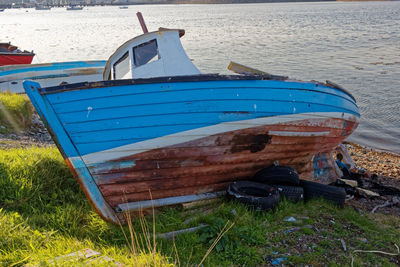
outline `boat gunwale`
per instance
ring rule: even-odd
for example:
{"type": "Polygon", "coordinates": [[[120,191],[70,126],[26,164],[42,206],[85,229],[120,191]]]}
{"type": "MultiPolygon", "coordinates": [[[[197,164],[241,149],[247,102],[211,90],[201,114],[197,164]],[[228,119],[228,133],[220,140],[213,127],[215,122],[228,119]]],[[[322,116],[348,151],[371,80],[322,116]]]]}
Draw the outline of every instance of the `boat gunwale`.
{"type": "Polygon", "coordinates": [[[162,83],[185,82],[195,82],[218,81],[250,80],[269,80],[284,81],[315,84],[317,87],[321,85],[327,87],[333,88],[345,93],[356,103],[356,100],[352,94],[347,90],[339,86],[328,83],[324,83],[316,81],[305,81],[289,80],[286,76],[272,75],[231,75],[209,74],[201,74],[199,75],[171,76],[159,77],[146,78],[132,79],[112,80],[93,82],[85,82],[42,88],[37,91],[42,95],[57,93],[68,91],[88,89],[92,89],[100,87],[107,87],[131,85],[162,83]]]}
{"type": "MultiPolygon", "coordinates": [[[[0,55],[5,55],[20,56],[30,56],[30,55],[34,56],[35,54],[36,53],[28,52],[22,52],[18,53],[12,52],[0,52],[0,55]]],[[[28,64],[22,64],[25,65],[30,65],[28,64]]]]}

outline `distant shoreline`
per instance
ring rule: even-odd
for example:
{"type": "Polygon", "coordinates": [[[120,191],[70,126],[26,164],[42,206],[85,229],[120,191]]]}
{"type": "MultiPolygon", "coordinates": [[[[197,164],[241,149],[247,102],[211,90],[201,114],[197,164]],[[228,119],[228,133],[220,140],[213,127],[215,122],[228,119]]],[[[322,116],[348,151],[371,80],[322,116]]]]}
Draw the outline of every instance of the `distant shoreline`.
{"type": "MultiPolygon", "coordinates": [[[[272,3],[309,2],[364,2],[383,1],[387,2],[394,1],[400,1],[400,0],[165,0],[149,2],[143,2],[140,0],[138,2],[126,3],[115,3],[93,4],[87,4],[81,5],[86,7],[93,6],[120,6],[147,5],[184,4],[239,4],[262,3],[272,3]]],[[[10,4],[0,4],[0,9],[7,9],[30,8],[35,8],[35,5],[31,3],[25,3],[18,6],[13,6],[10,4]]],[[[72,4],[60,5],[56,5],[50,4],[46,6],[53,7],[66,7],[72,4]]]]}

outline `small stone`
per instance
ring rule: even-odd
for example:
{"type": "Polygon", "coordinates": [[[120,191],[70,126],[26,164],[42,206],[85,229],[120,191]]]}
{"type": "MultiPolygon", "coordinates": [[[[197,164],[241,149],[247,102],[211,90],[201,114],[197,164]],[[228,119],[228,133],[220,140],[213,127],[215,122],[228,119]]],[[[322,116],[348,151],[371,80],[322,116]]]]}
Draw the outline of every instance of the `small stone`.
{"type": "Polygon", "coordinates": [[[364,243],[368,243],[368,240],[365,238],[358,238],[358,240],[364,243]]]}

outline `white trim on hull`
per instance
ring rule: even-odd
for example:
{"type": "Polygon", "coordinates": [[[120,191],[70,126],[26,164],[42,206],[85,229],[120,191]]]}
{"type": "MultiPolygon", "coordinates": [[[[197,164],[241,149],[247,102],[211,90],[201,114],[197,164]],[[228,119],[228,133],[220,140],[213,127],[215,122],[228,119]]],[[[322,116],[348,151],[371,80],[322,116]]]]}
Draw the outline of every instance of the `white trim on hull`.
{"type": "MultiPolygon", "coordinates": [[[[287,115],[266,117],[248,120],[244,120],[231,122],[226,122],[211,126],[204,127],[177,133],[153,139],[135,143],[122,146],[106,150],[88,154],[81,156],[86,165],[93,165],[110,161],[156,149],[191,141],[213,135],[238,130],[260,126],[284,123],[295,121],[323,118],[343,119],[353,121],[357,121],[358,119],[355,115],[346,113],[336,112],[318,112],[314,113],[294,114],[287,115]]],[[[308,133],[299,132],[297,136],[316,136],[323,135],[326,133],[320,131],[308,133]]],[[[296,136],[294,132],[287,132],[292,136],[296,136]]],[[[284,133],[278,133],[282,135],[284,133]]]]}

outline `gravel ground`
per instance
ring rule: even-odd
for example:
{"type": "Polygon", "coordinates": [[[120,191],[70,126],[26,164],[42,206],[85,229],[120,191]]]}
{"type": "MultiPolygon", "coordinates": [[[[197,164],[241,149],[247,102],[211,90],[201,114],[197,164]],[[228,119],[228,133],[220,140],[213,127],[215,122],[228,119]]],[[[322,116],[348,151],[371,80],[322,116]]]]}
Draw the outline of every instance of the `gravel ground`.
{"type": "Polygon", "coordinates": [[[18,133],[0,134],[0,149],[19,148],[24,148],[34,146],[46,147],[55,145],[50,135],[44,125],[39,116],[35,113],[33,116],[32,124],[28,130],[22,131],[18,133]]]}
{"type": "Polygon", "coordinates": [[[397,182],[400,182],[400,155],[392,153],[376,151],[376,150],[365,148],[356,144],[348,143],[345,145],[348,150],[353,160],[359,168],[362,168],[369,171],[371,174],[375,174],[379,176],[383,176],[392,178],[398,180],[397,182]]]}

